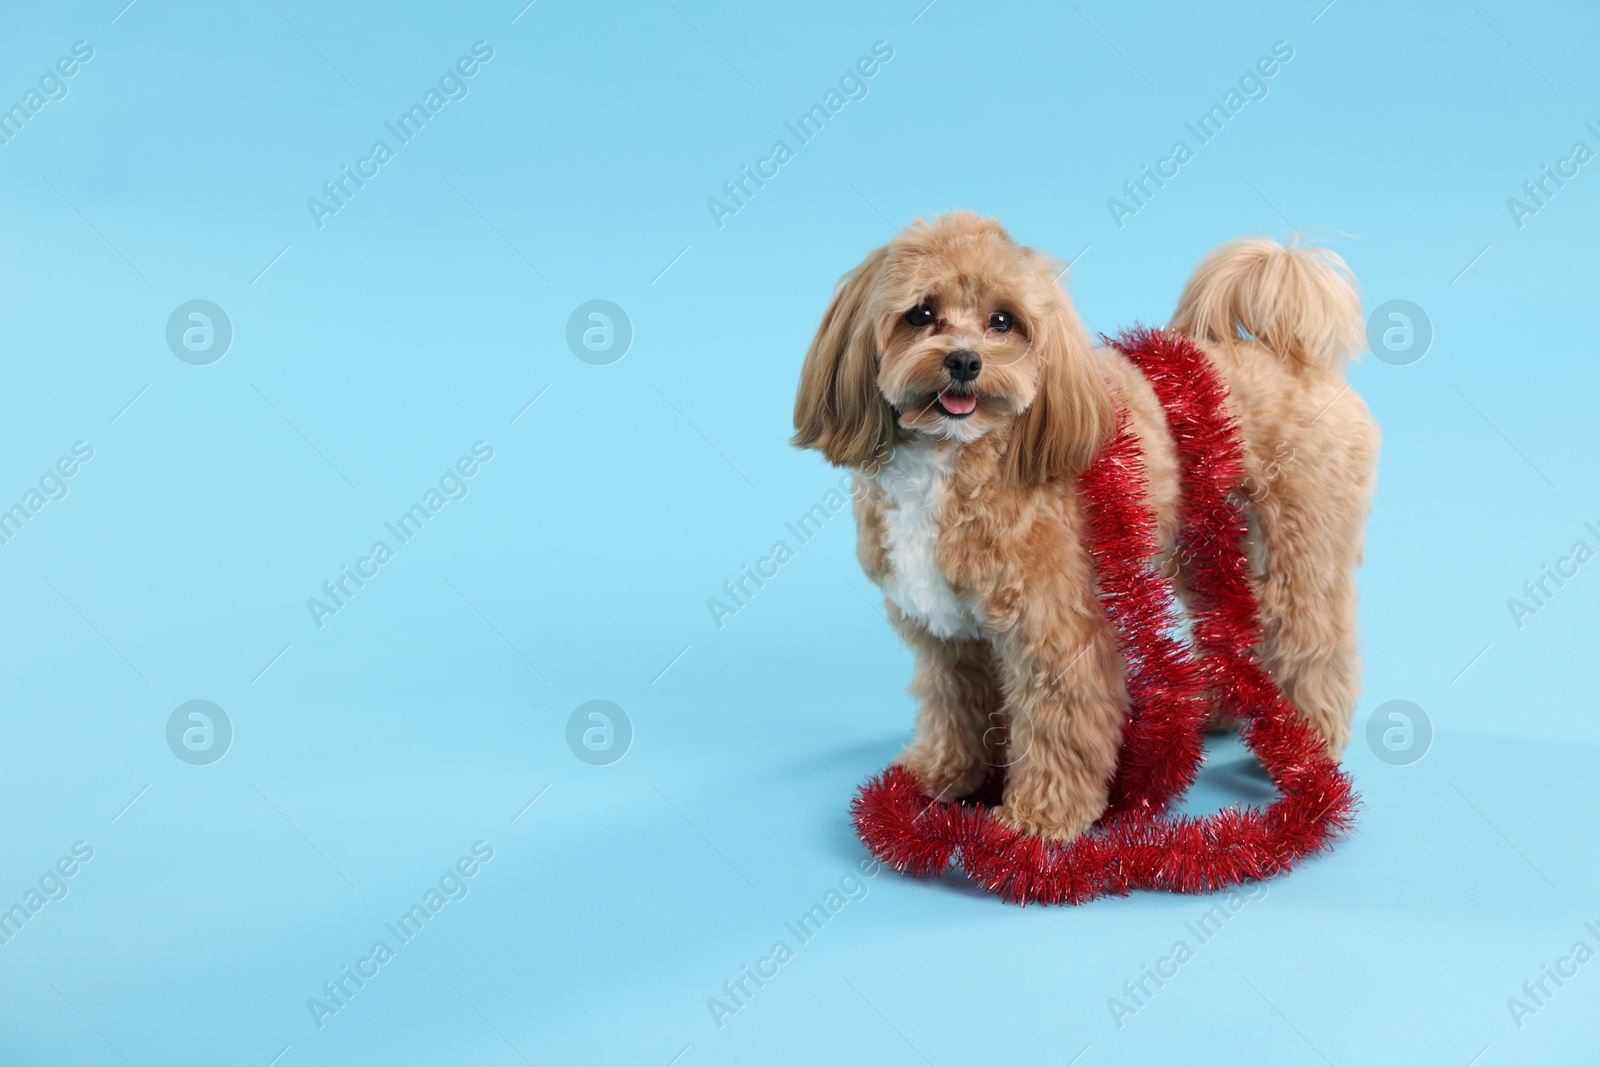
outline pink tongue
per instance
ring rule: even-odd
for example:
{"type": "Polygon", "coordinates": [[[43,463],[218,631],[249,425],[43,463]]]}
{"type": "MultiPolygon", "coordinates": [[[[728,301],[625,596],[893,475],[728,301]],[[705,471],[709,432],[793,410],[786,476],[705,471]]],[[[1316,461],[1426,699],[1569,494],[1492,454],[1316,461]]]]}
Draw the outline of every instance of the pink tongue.
{"type": "Polygon", "coordinates": [[[938,396],[939,403],[945,410],[953,414],[968,414],[975,410],[977,403],[976,396],[941,392],[938,396]]]}

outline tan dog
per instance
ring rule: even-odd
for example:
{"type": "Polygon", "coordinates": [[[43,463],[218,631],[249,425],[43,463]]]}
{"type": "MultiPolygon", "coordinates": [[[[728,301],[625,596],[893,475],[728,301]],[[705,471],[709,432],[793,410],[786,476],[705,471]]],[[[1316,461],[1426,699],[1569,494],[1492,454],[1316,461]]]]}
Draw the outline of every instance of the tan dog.
{"type": "MultiPolygon", "coordinates": [[[[995,815],[1013,826],[1065,841],[1089,828],[1106,808],[1128,704],[1118,643],[1098,600],[1075,481],[1127,411],[1147,466],[1147,492],[1177,588],[1185,588],[1185,561],[1172,551],[1179,494],[1177,459],[1160,405],[1141,373],[1114,349],[1094,348],[1057,278],[1060,264],[1014,242],[996,222],[962,211],[912,225],[843,278],[805,359],[795,411],[796,443],[858,473],[855,506],[860,564],[885,593],[891,622],[917,653],[911,691],[920,702],[914,739],[899,758],[931,798],[948,801],[974,792],[994,766],[1006,766],[1004,803],[995,815]]],[[[1341,364],[1365,341],[1359,299],[1342,261],[1333,253],[1250,237],[1213,252],[1188,282],[1171,325],[1202,346],[1227,384],[1246,447],[1245,484],[1264,633],[1259,655],[1284,692],[1338,756],[1346,745],[1359,688],[1355,576],[1375,474],[1378,432],[1363,403],[1344,381],[1341,364]]]]}

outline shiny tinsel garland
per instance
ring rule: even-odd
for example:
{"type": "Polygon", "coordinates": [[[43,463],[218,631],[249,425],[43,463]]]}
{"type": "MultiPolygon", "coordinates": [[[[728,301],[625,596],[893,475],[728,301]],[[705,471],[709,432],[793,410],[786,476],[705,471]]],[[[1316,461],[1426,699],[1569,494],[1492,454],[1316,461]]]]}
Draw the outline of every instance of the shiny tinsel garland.
{"type": "Polygon", "coordinates": [[[1188,339],[1175,331],[1136,329],[1110,341],[1142,369],[1164,407],[1179,453],[1182,483],[1180,551],[1195,590],[1192,650],[1172,634],[1178,614],[1169,585],[1152,564],[1158,549],[1153,517],[1144,502],[1144,475],[1137,441],[1125,423],[1078,481],[1089,521],[1100,599],[1121,640],[1131,703],[1109,809],[1090,831],[1063,845],[1001,825],[980,803],[934,803],[922,795],[911,773],[896,764],[865,784],[851,806],[858,836],[878,858],[904,874],[935,875],[955,861],[982,888],[1013,903],[1075,903],[1135,889],[1207,892],[1285,872],[1306,856],[1324,849],[1349,828],[1356,800],[1351,783],[1252,654],[1260,636],[1258,609],[1241,543],[1245,528],[1237,492],[1242,478],[1242,446],[1237,425],[1226,412],[1226,391],[1205,357],[1188,339]],[[1238,720],[1241,737],[1257,756],[1282,797],[1264,809],[1233,807],[1199,818],[1166,810],[1194,782],[1203,754],[1202,725],[1211,704],[1238,720]]]}

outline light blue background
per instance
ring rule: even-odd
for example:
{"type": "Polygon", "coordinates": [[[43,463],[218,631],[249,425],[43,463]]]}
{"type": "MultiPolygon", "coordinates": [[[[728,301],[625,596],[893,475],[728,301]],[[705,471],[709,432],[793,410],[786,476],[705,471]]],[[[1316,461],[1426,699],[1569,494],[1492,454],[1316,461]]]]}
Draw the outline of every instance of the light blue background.
{"type": "MultiPolygon", "coordinates": [[[[77,840],[95,855],[0,952],[0,1062],[23,1065],[974,1063],[1484,1064],[1579,1062],[1594,1058],[1600,963],[1590,963],[1519,1029],[1505,1002],[1597,924],[1595,623],[1600,577],[1592,563],[1519,630],[1505,603],[1600,520],[1594,442],[1597,163],[1518,229],[1505,202],[1600,120],[1593,8],[1480,0],[1400,6],[1356,0],[1211,5],[824,3],[770,7],[689,0],[365,5],[111,1],[11,8],[0,33],[0,105],[17,99],[79,39],[95,56],[0,152],[1,506],[17,501],[79,439],[95,456],[0,552],[4,672],[0,906],[10,906],[77,840]],[[1365,799],[1356,834],[1246,907],[1120,1030],[1106,1006],[1215,902],[1153,893],[1060,909],[1006,907],[963,884],[879,875],[720,1030],[705,1005],[863,857],[845,818],[850,795],[908,737],[910,657],[864,595],[848,519],[837,517],[719,631],[705,605],[839,478],[786,443],[798,364],[837,276],[911,218],[961,206],[988,213],[1073,267],[1069,288],[1093,331],[1164,320],[1198,258],[1232,236],[1305,232],[1349,259],[1369,308],[1407,298],[1432,319],[1433,349],[1410,367],[1367,359],[1350,373],[1384,429],[1384,453],[1361,588],[1366,684],[1348,764],[1365,799]],[[314,626],[305,603],[480,439],[495,459],[336,616],[314,626]],[[495,58],[320,231],[304,205],[479,39],[495,58]],[[478,840],[495,850],[469,886],[319,1031],[306,1004],[478,840]],[[881,39],[895,58],[720,230],[704,204],[881,39]],[[1281,39],[1295,58],[1120,230],[1105,204],[1281,39]],[[1382,763],[1359,737],[1369,714],[1389,699],[1415,700],[1434,722],[1433,749],[1410,767],[1382,763]],[[563,339],[571,310],[597,297],[625,307],[636,337],[614,366],[581,363],[563,339]],[[236,334],[220,363],[191,367],[166,347],[167,316],[191,298],[222,305],[236,334]],[[190,767],[166,747],[167,717],[191,698],[219,703],[236,731],[225,759],[190,767]],[[602,697],[626,709],[633,748],[610,767],[581,763],[564,741],[572,709],[602,697]]],[[[1264,797],[1237,747],[1221,746],[1195,803],[1264,797]]]]}

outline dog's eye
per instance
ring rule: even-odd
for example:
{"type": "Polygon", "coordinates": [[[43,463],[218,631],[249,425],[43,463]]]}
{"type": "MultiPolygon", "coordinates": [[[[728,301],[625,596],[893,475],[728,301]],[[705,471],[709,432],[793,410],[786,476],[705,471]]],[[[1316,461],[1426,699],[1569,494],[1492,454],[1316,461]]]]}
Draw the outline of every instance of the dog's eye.
{"type": "Polygon", "coordinates": [[[905,322],[914,327],[924,327],[934,322],[935,316],[933,309],[925,303],[920,303],[908,311],[905,316],[905,322]]]}
{"type": "Polygon", "coordinates": [[[1001,333],[1009,332],[1013,328],[1014,320],[1012,314],[1006,311],[996,311],[989,316],[988,324],[989,328],[1001,333]]]}

